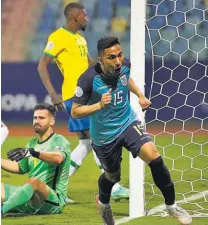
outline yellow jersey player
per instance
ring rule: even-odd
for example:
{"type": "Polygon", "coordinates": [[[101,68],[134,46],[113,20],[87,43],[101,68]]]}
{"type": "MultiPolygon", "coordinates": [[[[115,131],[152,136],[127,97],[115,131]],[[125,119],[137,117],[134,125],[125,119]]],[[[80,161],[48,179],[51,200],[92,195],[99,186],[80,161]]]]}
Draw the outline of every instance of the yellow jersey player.
{"type": "MultiPolygon", "coordinates": [[[[86,29],[88,22],[88,18],[84,6],[79,3],[70,3],[64,8],[64,13],[66,20],[66,24],[54,32],[50,34],[49,38],[42,57],[39,62],[38,69],[41,79],[51,98],[54,105],[60,111],[67,110],[69,117],[69,131],[78,133],[79,143],[72,153],[71,158],[71,166],[69,176],[73,175],[80,166],[83,160],[92,149],[90,143],[89,126],[90,126],[88,117],[77,119],[72,118],[71,115],[72,100],[77,84],[77,82],[81,74],[85,72],[89,65],[92,61],[88,53],[87,43],[85,37],[78,32],[86,29]],[[54,60],[59,68],[63,76],[62,91],[62,96],[58,95],[51,82],[47,66],[54,60]]],[[[117,184],[113,188],[112,196],[114,200],[118,200],[122,198],[129,198],[129,190],[117,184]]],[[[98,166],[102,170],[100,162],[94,153],[95,160],[98,166]]],[[[79,88],[76,91],[81,97],[82,93],[79,88]]]]}

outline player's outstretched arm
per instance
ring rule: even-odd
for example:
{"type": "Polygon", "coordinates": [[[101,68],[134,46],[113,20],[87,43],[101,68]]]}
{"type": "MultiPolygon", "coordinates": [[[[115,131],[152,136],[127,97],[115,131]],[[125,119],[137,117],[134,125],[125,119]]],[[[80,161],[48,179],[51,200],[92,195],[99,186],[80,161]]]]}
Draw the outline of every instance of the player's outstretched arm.
{"type": "Polygon", "coordinates": [[[21,172],[19,168],[19,166],[17,162],[4,159],[1,159],[1,168],[6,171],[13,173],[20,174],[21,172]]]}
{"type": "Polygon", "coordinates": [[[57,95],[55,90],[52,84],[50,79],[50,75],[48,69],[48,65],[52,62],[53,58],[47,55],[43,54],[43,55],[40,60],[38,66],[37,70],[38,70],[40,77],[44,85],[50,96],[57,95]]]}
{"type": "Polygon", "coordinates": [[[8,158],[14,161],[18,162],[25,158],[32,156],[35,158],[39,158],[38,159],[48,163],[59,164],[61,164],[64,160],[65,158],[63,154],[59,152],[41,152],[37,151],[33,148],[18,148],[10,150],[7,154],[8,158]]]}
{"type": "Polygon", "coordinates": [[[71,114],[73,118],[80,118],[88,116],[99,110],[103,109],[104,108],[109,104],[111,103],[112,99],[111,93],[112,89],[110,88],[107,92],[103,94],[100,102],[90,105],[83,105],[75,103],[73,103],[72,108],[71,114]]]}
{"type": "Polygon", "coordinates": [[[63,154],[59,152],[40,152],[39,159],[47,163],[57,164],[61,164],[65,159],[63,154]]]}
{"type": "Polygon", "coordinates": [[[61,96],[58,94],[56,92],[51,82],[50,75],[48,70],[48,66],[51,62],[53,59],[53,58],[45,54],[44,53],[40,60],[37,68],[41,79],[47,91],[51,98],[53,104],[57,107],[58,111],[63,111],[65,110],[63,104],[61,96]]]}
{"type": "Polygon", "coordinates": [[[88,116],[97,111],[102,109],[101,102],[96,103],[91,105],[82,105],[75,103],[73,103],[72,107],[71,114],[73,118],[80,118],[88,116]]]}
{"type": "Polygon", "coordinates": [[[139,103],[142,108],[143,109],[147,109],[152,103],[151,101],[146,98],[137,86],[132,78],[130,76],[129,83],[129,87],[130,91],[136,95],[136,97],[137,95],[139,99],[139,103]]]}
{"type": "Polygon", "coordinates": [[[140,98],[145,98],[145,97],[138,87],[137,86],[132,78],[130,76],[129,81],[129,87],[130,91],[140,98]]]}

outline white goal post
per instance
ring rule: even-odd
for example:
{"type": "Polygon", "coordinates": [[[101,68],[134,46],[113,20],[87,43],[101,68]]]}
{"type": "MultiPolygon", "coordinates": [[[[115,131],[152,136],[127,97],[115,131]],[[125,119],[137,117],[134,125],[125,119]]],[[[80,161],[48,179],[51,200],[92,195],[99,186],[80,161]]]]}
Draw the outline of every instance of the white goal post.
{"type": "MultiPolygon", "coordinates": [[[[140,89],[144,92],[145,84],[145,43],[148,50],[147,58],[151,61],[151,69],[149,64],[149,70],[148,84],[149,96],[153,103],[149,110],[146,113],[146,122],[145,116],[138,104],[138,99],[134,94],[130,93],[130,98],[131,104],[141,121],[145,123],[149,132],[152,136],[156,146],[162,155],[167,166],[170,171],[175,186],[177,203],[183,207],[194,217],[208,217],[208,99],[208,5],[205,1],[187,0],[131,0],[130,52],[131,68],[131,76],[136,82],[140,89]],[[145,40],[145,28],[146,30],[146,36],[147,40],[145,40]]],[[[147,215],[152,215],[167,216],[161,193],[156,187],[152,181],[151,174],[148,167],[146,173],[144,163],[139,159],[133,159],[130,153],[130,160],[129,164],[130,174],[129,180],[130,184],[129,218],[135,218],[147,215]],[[145,199],[145,190],[147,194],[145,199]]]]}
{"type": "MultiPolygon", "coordinates": [[[[141,91],[144,93],[145,77],[145,21],[146,9],[145,11],[146,1],[144,0],[131,0],[131,17],[130,48],[131,70],[131,76],[136,82],[141,91]]],[[[138,158],[134,159],[130,153],[130,162],[129,166],[130,172],[130,186],[129,184],[130,190],[130,197],[129,212],[129,216],[133,218],[144,216],[144,206],[145,202],[144,195],[144,162],[138,158]]],[[[131,104],[138,116],[141,121],[144,122],[144,114],[141,109],[138,103],[138,97],[131,93],[130,98],[131,104]]]]}

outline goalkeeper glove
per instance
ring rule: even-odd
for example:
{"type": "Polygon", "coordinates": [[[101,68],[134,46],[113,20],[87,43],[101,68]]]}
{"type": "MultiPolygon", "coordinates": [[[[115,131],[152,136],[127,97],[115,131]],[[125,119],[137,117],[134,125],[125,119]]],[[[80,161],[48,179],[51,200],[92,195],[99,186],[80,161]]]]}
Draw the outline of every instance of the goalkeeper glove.
{"type": "Polygon", "coordinates": [[[32,156],[36,158],[39,158],[40,152],[34,150],[34,148],[17,148],[10,150],[7,154],[7,156],[10,160],[18,162],[23,159],[23,158],[32,156]]]}

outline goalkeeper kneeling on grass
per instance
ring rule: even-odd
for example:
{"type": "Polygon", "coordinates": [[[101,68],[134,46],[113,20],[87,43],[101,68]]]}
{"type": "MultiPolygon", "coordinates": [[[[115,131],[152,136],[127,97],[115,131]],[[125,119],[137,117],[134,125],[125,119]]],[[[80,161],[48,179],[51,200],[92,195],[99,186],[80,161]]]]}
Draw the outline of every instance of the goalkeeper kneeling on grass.
{"type": "Polygon", "coordinates": [[[53,105],[43,103],[36,105],[34,109],[33,124],[34,131],[38,134],[38,137],[33,139],[28,143],[26,148],[17,148],[9,151],[7,155],[10,160],[2,159],[1,164],[2,169],[13,173],[22,174],[29,173],[29,178],[23,186],[14,186],[6,184],[1,184],[1,200],[2,204],[1,212],[4,214],[8,212],[14,212],[34,214],[57,214],[62,212],[65,205],[65,201],[67,192],[68,178],[68,173],[70,165],[70,155],[69,142],[61,135],[54,133],[53,128],[55,121],[55,117],[56,111],[53,105]]]}

